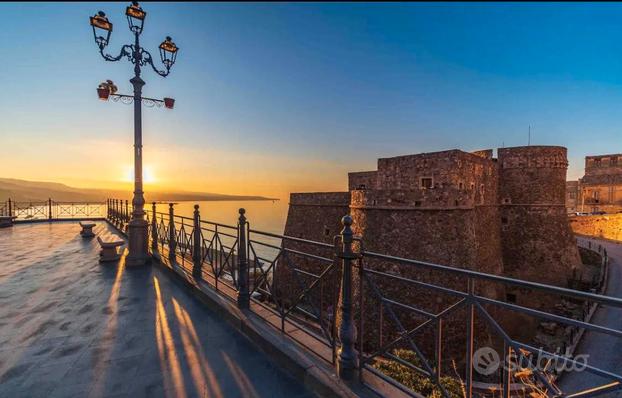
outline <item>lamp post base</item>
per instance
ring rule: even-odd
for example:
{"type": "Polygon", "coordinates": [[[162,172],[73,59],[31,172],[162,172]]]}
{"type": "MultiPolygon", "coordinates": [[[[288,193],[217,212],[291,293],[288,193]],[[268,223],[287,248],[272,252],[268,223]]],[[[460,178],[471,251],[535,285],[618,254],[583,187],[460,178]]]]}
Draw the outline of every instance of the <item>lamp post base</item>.
{"type": "Polygon", "coordinates": [[[151,258],[148,252],[148,222],[143,219],[132,219],[129,223],[129,253],[126,258],[126,266],[140,266],[148,264],[151,262],[151,258]]]}

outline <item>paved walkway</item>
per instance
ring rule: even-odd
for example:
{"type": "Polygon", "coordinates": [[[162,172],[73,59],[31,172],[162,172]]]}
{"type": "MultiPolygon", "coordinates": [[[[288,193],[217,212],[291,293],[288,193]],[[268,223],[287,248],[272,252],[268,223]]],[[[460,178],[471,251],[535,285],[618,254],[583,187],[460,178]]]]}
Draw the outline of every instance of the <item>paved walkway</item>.
{"type": "MultiPolygon", "coordinates": [[[[609,335],[588,331],[584,336],[575,354],[588,354],[587,364],[600,368],[616,374],[622,374],[622,339],[609,335]]],[[[609,270],[609,276],[606,295],[622,298],[622,245],[606,241],[595,239],[579,238],[581,245],[587,247],[587,242],[592,240],[592,248],[597,248],[600,243],[606,248],[610,259],[609,270]]],[[[559,381],[563,391],[570,393],[610,383],[609,380],[584,371],[567,374],[559,381]]],[[[600,306],[592,319],[591,323],[622,331],[622,309],[600,306]]],[[[617,391],[600,396],[610,398],[622,398],[622,391],[617,391]]]]}
{"type": "MultiPolygon", "coordinates": [[[[278,397],[299,398],[312,396],[302,386],[280,370],[242,336],[197,301],[188,291],[174,283],[155,267],[125,268],[124,263],[105,265],[98,264],[98,245],[96,239],[84,240],[78,235],[79,227],[75,222],[24,224],[0,230],[0,397],[6,397],[219,397],[278,397]]],[[[108,228],[105,222],[98,222],[96,233],[108,228]]]]}

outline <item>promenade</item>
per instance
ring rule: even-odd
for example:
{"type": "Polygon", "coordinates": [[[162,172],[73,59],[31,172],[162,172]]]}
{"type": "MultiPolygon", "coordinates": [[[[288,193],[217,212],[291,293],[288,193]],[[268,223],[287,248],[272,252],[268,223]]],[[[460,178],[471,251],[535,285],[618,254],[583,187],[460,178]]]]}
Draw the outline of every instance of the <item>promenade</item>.
{"type": "MultiPolygon", "coordinates": [[[[0,230],[0,255],[2,262],[0,269],[0,397],[14,397],[278,397],[299,398],[313,396],[304,387],[275,365],[249,341],[203,305],[186,289],[175,283],[157,267],[126,268],[123,259],[119,263],[103,264],[98,263],[99,246],[96,239],[81,239],[77,222],[23,224],[0,230]]],[[[95,232],[113,228],[103,221],[99,221],[95,232]]]]}

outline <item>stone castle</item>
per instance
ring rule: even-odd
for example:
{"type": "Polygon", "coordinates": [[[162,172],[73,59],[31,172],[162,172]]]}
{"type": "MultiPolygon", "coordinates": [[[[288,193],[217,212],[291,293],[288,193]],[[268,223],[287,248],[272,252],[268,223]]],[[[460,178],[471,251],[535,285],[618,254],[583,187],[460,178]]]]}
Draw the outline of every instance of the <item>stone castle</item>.
{"type": "Polygon", "coordinates": [[[586,156],[585,161],[585,176],[577,181],[568,181],[566,187],[566,198],[567,210],[569,213],[580,212],[601,212],[614,213],[622,211],[622,154],[612,154],[608,155],[586,156]]]}
{"type": "MultiPolygon", "coordinates": [[[[468,153],[458,149],[379,159],[377,170],[349,173],[348,192],[308,193],[291,193],[285,235],[330,243],[341,228],[340,217],[351,213],[355,233],[361,236],[365,250],[566,287],[574,268],[581,266],[580,258],[567,217],[565,204],[567,160],[567,148],[555,146],[529,146],[497,149],[498,157],[493,158],[493,149],[468,153]]],[[[527,304],[530,294],[516,289],[498,293],[505,301],[527,304]]],[[[409,270],[400,270],[410,278],[409,270]]]]}

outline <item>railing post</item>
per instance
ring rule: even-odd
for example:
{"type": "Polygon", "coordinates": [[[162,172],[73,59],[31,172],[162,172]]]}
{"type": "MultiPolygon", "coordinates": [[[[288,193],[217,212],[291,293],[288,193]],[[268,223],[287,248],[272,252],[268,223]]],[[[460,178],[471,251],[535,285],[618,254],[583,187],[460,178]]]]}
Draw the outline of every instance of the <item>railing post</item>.
{"type": "Polygon", "coordinates": [[[341,343],[338,353],[338,359],[337,364],[339,377],[345,380],[353,380],[355,375],[358,362],[357,354],[354,348],[354,344],[356,340],[356,327],[353,319],[352,296],[352,261],[357,257],[352,251],[353,235],[351,227],[353,221],[350,215],[346,215],[342,219],[343,228],[340,234],[341,238],[341,251],[336,253],[336,257],[342,258],[341,297],[338,316],[341,320],[338,337],[341,343]]]}
{"type": "Polygon", "coordinates": [[[474,285],[474,281],[472,278],[468,278],[467,283],[468,294],[467,303],[467,319],[466,330],[467,334],[466,339],[466,364],[465,387],[466,398],[472,398],[473,369],[473,362],[474,334],[475,312],[474,299],[473,297],[475,292],[474,285]]]}
{"type": "Polygon", "coordinates": [[[127,198],[125,201],[125,216],[124,218],[126,222],[126,224],[129,224],[130,217],[129,216],[129,206],[127,198]]]}
{"type": "Polygon", "coordinates": [[[176,242],[176,237],[174,219],[174,212],[173,203],[169,203],[169,252],[168,256],[170,261],[174,262],[175,258],[176,242]]]}
{"type": "Polygon", "coordinates": [[[113,205],[114,217],[113,217],[115,225],[118,223],[118,201],[117,199],[113,199],[113,205]]]}
{"type": "Polygon", "coordinates": [[[8,216],[11,217],[12,215],[12,202],[10,198],[8,200],[8,216]]]}
{"type": "Polygon", "coordinates": [[[238,269],[238,297],[237,299],[238,307],[242,309],[250,309],[250,303],[249,280],[247,250],[247,221],[245,215],[245,208],[239,208],[238,233],[237,257],[238,269]]]}
{"type": "Polygon", "coordinates": [[[50,197],[48,200],[48,217],[50,221],[52,218],[52,201],[50,197]]]}
{"type": "Polygon", "coordinates": [[[193,268],[193,276],[200,277],[202,272],[202,242],[200,220],[199,205],[195,203],[194,207],[193,220],[193,243],[192,250],[193,268]]]}
{"type": "Polygon", "coordinates": [[[151,231],[151,236],[152,240],[151,245],[152,253],[154,253],[158,251],[158,233],[157,229],[156,212],[156,203],[152,201],[152,210],[151,231]]]}

